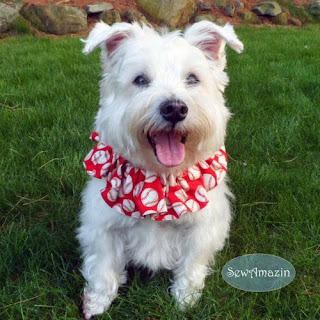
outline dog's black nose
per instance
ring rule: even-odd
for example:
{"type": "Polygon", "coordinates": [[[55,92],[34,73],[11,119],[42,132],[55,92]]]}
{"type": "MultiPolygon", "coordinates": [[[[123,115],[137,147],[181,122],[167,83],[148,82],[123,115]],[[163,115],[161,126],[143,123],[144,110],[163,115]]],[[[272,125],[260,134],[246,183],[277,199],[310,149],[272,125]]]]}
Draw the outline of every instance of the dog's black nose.
{"type": "Polygon", "coordinates": [[[174,124],[185,119],[187,115],[188,111],[188,108],[186,104],[182,101],[178,100],[167,100],[160,105],[160,112],[163,118],[168,121],[172,122],[174,124]]]}

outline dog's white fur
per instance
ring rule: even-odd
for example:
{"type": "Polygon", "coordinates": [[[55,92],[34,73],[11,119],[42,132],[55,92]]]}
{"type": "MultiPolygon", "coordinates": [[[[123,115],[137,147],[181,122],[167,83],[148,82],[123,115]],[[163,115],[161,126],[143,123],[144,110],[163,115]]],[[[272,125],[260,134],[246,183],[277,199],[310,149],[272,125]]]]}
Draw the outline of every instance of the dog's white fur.
{"type": "MultiPolygon", "coordinates": [[[[103,78],[100,85],[100,109],[96,117],[95,130],[99,132],[102,141],[111,146],[135,166],[160,173],[175,174],[214,154],[224,143],[227,122],[230,116],[223,97],[223,91],[229,80],[224,70],[226,65],[225,52],[225,43],[240,53],[244,47],[229,24],[221,28],[210,22],[199,22],[188,28],[184,34],[177,31],[171,33],[164,31],[160,34],[146,25],[118,23],[111,27],[103,23],[98,23],[85,41],[84,53],[88,54],[99,46],[102,50],[101,58],[103,73],[103,78]],[[146,137],[147,133],[156,132],[166,127],[167,123],[160,115],[159,107],[162,102],[172,98],[182,100],[188,107],[188,114],[185,120],[176,123],[176,130],[189,133],[185,146],[186,154],[183,163],[176,167],[166,167],[159,163],[146,137]],[[133,84],[134,79],[141,74],[147,75],[150,80],[150,86],[142,88],[133,84]],[[190,74],[196,74],[200,82],[193,86],[187,85],[185,79],[190,74]]],[[[81,225],[77,232],[83,255],[82,273],[87,282],[84,292],[83,311],[86,319],[105,311],[116,296],[119,286],[126,282],[126,264],[131,263],[146,267],[153,271],[163,268],[173,271],[173,281],[170,290],[181,306],[194,303],[200,295],[209,266],[213,262],[215,253],[222,249],[228,235],[231,216],[228,198],[231,195],[224,181],[209,194],[209,205],[199,213],[186,213],[178,220],[158,222],[148,219],[137,219],[128,217],[111,209],[102,198],[100,192],[105,186],[106,181],[92,178],[88,183],[83,194],[83,206],[80,217],[81,225]]]]}

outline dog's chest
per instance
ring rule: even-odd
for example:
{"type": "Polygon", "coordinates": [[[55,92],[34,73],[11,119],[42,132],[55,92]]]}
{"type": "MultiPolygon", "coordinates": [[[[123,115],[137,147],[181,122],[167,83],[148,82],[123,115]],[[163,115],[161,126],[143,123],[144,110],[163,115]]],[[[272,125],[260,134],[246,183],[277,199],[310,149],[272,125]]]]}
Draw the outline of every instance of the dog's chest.
{"type": "Polygon", "coordinates": [[[176,268],[181,257],[187,249],[188,235],[192,233],[193,227],[187,222],[179,222],[179,224],[174,221],[164,222],[158,222],[144,219],[139,221],[136,225],[128,229],[125,236],[126,240],[126,251],[130,261],[137,265],[142,265],[152,270],[156,270],[160,268],[171,269],[176,268]]]}

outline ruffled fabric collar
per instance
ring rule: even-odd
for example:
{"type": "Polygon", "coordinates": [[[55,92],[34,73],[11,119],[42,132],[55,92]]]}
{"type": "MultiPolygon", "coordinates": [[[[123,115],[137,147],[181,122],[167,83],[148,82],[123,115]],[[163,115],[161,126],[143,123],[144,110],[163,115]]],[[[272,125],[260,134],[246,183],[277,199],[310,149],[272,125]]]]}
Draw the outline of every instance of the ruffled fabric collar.
{"type": "Polygon", "coordinates": [[[128,161],[118,154],[109,146],[100,141],[98,132],[93,132],[90,138],[99,143],[89,152],[84,161],[84,166],[88,174],[93,177],[106,180],[106,184],[105,188],[101,190],[101,194],[106,203],[112,208],[121,213],[129,217],[138,218],[150,218],[157,221],[170,220],[178,219],[184,214],[188,212],[197,212],[205,207],[208,203],[208,192],[213,189],[222,181],[226,174],[227,168],[227,155],[224,146],[209,159],[200,161],[179,175],[173,175],[157,174],[153,172],[138,168],[133,167],[128,161]]]}

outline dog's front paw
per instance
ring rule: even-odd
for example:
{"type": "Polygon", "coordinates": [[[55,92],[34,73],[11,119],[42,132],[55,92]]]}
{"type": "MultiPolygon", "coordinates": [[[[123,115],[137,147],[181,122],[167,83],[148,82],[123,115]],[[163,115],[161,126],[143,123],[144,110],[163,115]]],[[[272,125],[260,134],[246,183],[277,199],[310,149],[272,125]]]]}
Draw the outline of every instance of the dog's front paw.
{"type": "Polygon", "coordinates": [[[84,290],[83,299],[82,312],[84,320],[89,320],[93,316],[101,314],[108,309],[112,301],[110,300],[109,295],[105,292],[96,293],[87,288],[84,290]]]}
{"type": "Polygon", "coordinates": [[[193,306],[197,303],[201,296],[201,291],[195,291],[188,289],[171,288],[170,292],[171,294],[175,299],[179,308],[179,309],[184,310],[189,307],[193,306]]]}

